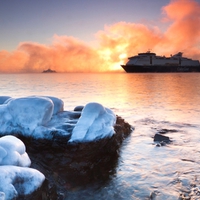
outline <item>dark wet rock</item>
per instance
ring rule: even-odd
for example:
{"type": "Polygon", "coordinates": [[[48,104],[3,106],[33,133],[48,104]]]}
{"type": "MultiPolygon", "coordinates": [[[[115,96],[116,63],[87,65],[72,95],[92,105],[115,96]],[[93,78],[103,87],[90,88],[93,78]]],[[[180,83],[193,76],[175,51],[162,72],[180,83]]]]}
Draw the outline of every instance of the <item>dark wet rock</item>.
{"type": "Polygon", "coordinates": [[[110,138],[105,138],[94,142],[76,143],[68,143],[69,138],[65,137],[56,137],[52,140],[42,139],[34,139],[29,137],[25,137],[20,134],[15,136],[19,138],[25,143],[27,152],[32,162],[31,167],[36,169],[43,173],[46,178],[45,182],[39,190],[29,197],[25,198],[29,200],[36,199],[50,200],[65,199],[66,191],[70,191],[74,189],[83,187],[87,185],[101,183],[109,180],[110,175],[115,173],[121,145],[124,139],[129,136],[132,131],[132,127],[126,122],[121,117],[117,116],[117,121],[114,127],[116,133],[110,138]]]}
{"type": "Polygon", "coordinates": [[[174,129],[162,129],[158,131],[160,133],[158,134],[162,134],[171,133],[178,132],[178,130],[174,129]]]}
{"type": "Polygon", "coordinates": [[[58,117],[70,117],[70,119],[78,119],[81,115],[81,111],[65,111],[58,113],[58,117]]]}
{"type": "Polygon", "coordinates": [[[74,111],[82,111],[84,107],[85,106],[76,106],[74,109],[74,111]]]}
{"type": "Polygon", "coordinates": [[[154,142],[158,143],[157,144],[157,146],[163,146],[172,142],[168,136],[166,136],[159,134],[155,134],[154,138],[154,142]]]}
{"type": "Polygon", "coordinates": [[[170,141],[169,137],[161,135],[162,134],[155,134],[154,139],[155,142],[159,142],[163,141],[168,142],[170,141]]]}

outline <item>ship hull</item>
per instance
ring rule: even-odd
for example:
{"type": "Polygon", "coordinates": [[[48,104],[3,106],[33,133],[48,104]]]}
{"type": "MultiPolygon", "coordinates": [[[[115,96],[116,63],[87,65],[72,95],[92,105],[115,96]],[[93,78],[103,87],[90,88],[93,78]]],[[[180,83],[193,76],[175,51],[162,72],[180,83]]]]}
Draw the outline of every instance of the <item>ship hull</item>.
{"type": "Polygon", "coordinates": [[[170,72],[200,72],[200,66],[155,66],[151,65],[147,66],[135,65],[121,65],[122,68],[128,73],[136,73],[157,72],[165,73],[170,72]]]}

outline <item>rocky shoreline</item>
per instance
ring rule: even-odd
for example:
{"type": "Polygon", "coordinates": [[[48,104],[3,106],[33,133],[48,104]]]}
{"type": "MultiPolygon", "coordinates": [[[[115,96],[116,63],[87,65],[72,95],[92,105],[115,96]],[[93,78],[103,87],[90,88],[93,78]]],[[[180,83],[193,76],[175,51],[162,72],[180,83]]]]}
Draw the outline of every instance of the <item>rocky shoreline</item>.
{"type": "Polygon", "coordinates": [[[32,162],[31,167],[41,172],[45,175],[46,179],[41,188],[33,194],[25,198],[30,200],[35,199],[50,200],[63,199],[65,198],[64,191],[71,190],[75,187],[80,187],[97,182],[106,181],[112,173],[114,173],[117,163],[121,146],[124,139],[128,137],[132,131],[132,127],[125,120],[118,116],[114,127],[115,133],[111,138],[105,138],[93,142],[77,143],[67,143],[66,138],[50,140],[44,139],[35,139],[14,134],[26,144],[26,150],[32,162]]]}
{"type": "Polygon", "coordinates": [[[64,103],[60,98],[45,96],[34,96],[18,98],[14,98],[6,96],[0,96],[0,135],[5,136],[2,140],[2,148],[0,144],[0,149],[2,153],[0,163],[3,167],[0,174],[8,183],[6,185],[1,183],[0,188],[5,200],[15,198],[20,199],[40,199],[47,200],[65,199],[66,192],[78,188],[91,184],[108,180],[109,176],[114,173],[116,168],[120,150],[123,140],[131,133],[132,127],[120,117],[115,114],[112,110],[96,102],[91,102],[83,106],[76,106],[73,111],[64,111],[64,103]],[[40,182],[31,182],[35,177],[28,174],[25,167],[29,167],[35,170],[35,175],[39,177],[40,182]],[[4,176],[3,170],[8,169],[10,170],[14,168],[7,166],[13,164],[16,171],[15,176],[4,176]],[[27,164],[22,165],[16,160],[24,158],[22,153],[26,154],[27,164]],[[29,192],[29,186],[33,186],[34,190],[29,192]],[[17,175],[17,170],[21,172],[17,175]],[[9,189],[7,189],[7,185],[10,185],[9,189]]]}

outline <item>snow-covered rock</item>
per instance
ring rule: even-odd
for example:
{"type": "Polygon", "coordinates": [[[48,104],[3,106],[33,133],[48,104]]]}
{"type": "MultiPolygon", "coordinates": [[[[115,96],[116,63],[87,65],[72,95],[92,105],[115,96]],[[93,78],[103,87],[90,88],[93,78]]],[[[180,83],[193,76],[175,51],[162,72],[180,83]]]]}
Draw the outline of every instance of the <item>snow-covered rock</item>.
{"type": "Polygon", "coordinates": [[[27,153],[26,152],[26,148],[23,142],[17,138],[13,136],[8,135],[1,138],[0,139],[0,165],[12,165],[25,167],[29,167],[31,163],[27,153]]]}
{"type": "Polygon", "coordinates": [[[0,96],[0,105],[5,103],[5,102],[12,97],[9,96],[0,96]]]}
{"type": "Polygon", "coordinates": [[[32,193],[40,187],[45,179],[44,175],[40,172],[34,169],[28,168],[30,166],[31,162],[27,153],[26,152],[26,148],[23,142],[17,138],[13,136],[5,136],[0,138],[0,200],[9,200],[14,199],[19,196],[23,196],[28,195],[32,193]]]}
{"type": "Polygon", "coordinates": [[[71,137],[70,142],[85,142],[92,141],[108,137],[111,137],[114,133],[114,129],[113,127],[116,121],[116,117],[114,113],[109,109],[104,107],[98,103],[88,103],[85,107],[81,106],[77,111],[64,111],[64,104],[62,100],[58,98],[54,97],[46,96],[33,96],[20,98],[0,97],[0,101],[5,103],[0,105],[0,135],[3,135],[19,133],[25,136],[30,136],[37,139],[40,138],[40,139],[44,138],[50,140],[56,136],[65,136],[69,138],[71,137]]]}
{"type": "Polygon", "coordinates": [[[53,113],[54,105],[51,99],[43,97],[27,97],[23,98],[20,98],[14,99],[8,102],[7,107],[9,112],[12,117],[12,124],[15,128],[16,126],[21,127],[25,130],[27,130],[26,132],[32,133],[32,132],[37,126],[41,125],[45,125],[51,118],[53,113]]]}
{"type": "Polygon", "coordinates": [[[51,99],[54,105],[53,115],[58,114],[60,112],[64,111],[64,102],[60,99],[55,97],[49,96],[44,96],[47,98],[51,99]]]}
{"type": "Polygon", "coordinates": [[[1,106],[0,104],[0,133],[8,133],[13,132],[11,131],[15,128],[13,127],[12,126],[12,120],[13,120],[11,115],[6,104],[2,104],[1,106]]]}
{"type": "Polygon", "coordinates": [[[32,194],[35,191],[40,187],[45,179],[44,175],[40,172],[34,169],[24,167],[10,166],[0,166],[0,191],[3,197],[5,197],[1,199],[7,200],[11,200],[16,198],[19,196],[24,196],[32,194]]]}
{"type": "Polygon", "coordinates": [[[95,103],[89,103],[83,108],[81,116],[72,132],[72,136],[71,137],[70,142],[80,142],[85,141],[83,142],[93,141],[107,137],[111,137],[114,133],[114,129],[113,127],[116,122],[116,116],[110,109],[106,108],[104,108],[101,104],[95,103]]]}
{"type": "Polygon", "coordinates": [[[105,107],[98,103],[89,103],[84,106],[78,106],[72,111],[64,111],[64,104],[62,100],[56,97],[42,96],[33,96],[21,98],[15,98],[0,96],[0,135],[5,137],[0,138],[0,200],[5,200],[19,198],[31,194],[35,197],[32,193],[38,189],[37,194],[39,199],[45,195],[47,200],[50,194],[53,199],[59,199],[60,191],[66,190],[64,183],[67,179],[72,186],[76,175],[78,183],[85,182],[93,173],[94,179],[101,178],[102,174],[107,174],[115,165],[121,143],[131,132],[131,126],[118,116],[115,115],[112,110],[105,107]],[[30,160],[26,152],[26,148],[33,165],[37,170],[28,168],[30,165],[30,160]],[[14,134],[23,141],[21,141],[13,136],[8,136],[14,134]],[[46,177],[46,183],[42,184],[46,177]],[[55,177],[55,173],[60,175],[55,177]],[[84,181],[80,181],[81,176],[84,181]],[[41,173],[39,171],[43,172],[45,176],[41,173]],[[44,187],[40,188],[41,184],[44,187]],[[55,193],[54,188],[57,188],[55,193]]]}

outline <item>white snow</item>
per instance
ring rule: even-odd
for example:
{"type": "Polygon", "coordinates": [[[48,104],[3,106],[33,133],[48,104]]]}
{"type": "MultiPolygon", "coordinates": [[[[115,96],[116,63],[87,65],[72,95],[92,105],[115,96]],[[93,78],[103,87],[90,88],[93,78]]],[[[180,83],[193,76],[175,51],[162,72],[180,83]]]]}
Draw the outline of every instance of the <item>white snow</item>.
{"type": "Polygon", "coordinates": [[[43,174],[40,172],[34,169],[28,168],[30,166],[31,162],[26,151],[25,145],[22,141],[15,137],[10,135],[11,136],[5,136],[0,138],[0,200],[7,200],[14,199],[20,195],[26,195],[30,194],[39,188],[42,184],[45,178],[43,174]]]}
{"type": "Polygon", "coordinates": [[[89,103],[84,107],[82,111],[63,111],[64,105],[62,100],[58,98],[54,97],[46,96],[32,96],[20,98],[15,98],[0,96],[0,102],[5,102],[2,104],[0,104],[0,135],[7,135],[15,133],[20,133],[26,136],[30,136],[34,138],[41,138],[52,139],[53,137],[52,133],[56,133],[58,135],[67,136],[71,136],[70,142],[85,142],[92,141],[103,138],[107,137],[111,137],[114,133],[113,125],[114,125],[116,121],[116,117],[114,113],[109,109],[104,107],[98,103],[89,103]],[[82,114],[79,119],[75,116],[82,114]]]}
{"type": "Polygon", "coordinates": [[[83,108],[81,116],[73,130],[71,138],[69,142],[82,142],[82,141],[86,142],[104,138],[106,137],[110,137],[114,134],[114,130],[113,126],[116,122],[116,117],[114,113],[109,109],[108,108],[104,108],[101,104],[95,103],[89,103],[83,108]]]}

